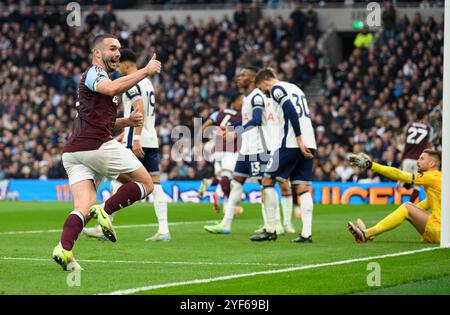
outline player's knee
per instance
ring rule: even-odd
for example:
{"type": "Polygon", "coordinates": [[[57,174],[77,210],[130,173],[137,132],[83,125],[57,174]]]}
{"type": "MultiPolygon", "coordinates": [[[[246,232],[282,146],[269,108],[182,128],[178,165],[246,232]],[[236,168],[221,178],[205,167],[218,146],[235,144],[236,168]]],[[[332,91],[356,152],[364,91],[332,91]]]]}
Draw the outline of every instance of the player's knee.
{"type": "Polygon", "coordinates": [[[280,188],[282,195],[291,195],[291,189],[289,185],[288,183],[287,185],[287,182],[280,184],[280,188]]]}
{"type": "Polygon", "coordinates": [[[154,186],[153,182],[150,177],[149,180],[147,180],[142,183],[145,189],[146,194],[145,198],[146,197],[152,193],[154,188],[154,186]]]}
{"type": "Polygon", "coordinates": [[[233,181],[235,181],[241,184],[243,184],[245,180],[245,178],[240,176],[234,176],[233,179],[233,181]]]}
{"type": "Polygon", "coordinates": [[[304,193],[308,191],[309,191],[309,189],[308,185],[301,184],[297,184],[296,187],[296,191],[298,195],[299,193],[299,195],[304,193]]]}
{"type": "Polygon", "coordinates": [[[261,184],[264,186],[272,186],[274,185],[274,181],[273,179],[268,177],[264,177],[262,180],[261,184]]]}
{"type": "Polygon", "coordinates": [[[409,202],[405,202],[404,204],[407,208],[411,206],[415,206],[414,205],[412,202],[408,201],[409,202]]]}

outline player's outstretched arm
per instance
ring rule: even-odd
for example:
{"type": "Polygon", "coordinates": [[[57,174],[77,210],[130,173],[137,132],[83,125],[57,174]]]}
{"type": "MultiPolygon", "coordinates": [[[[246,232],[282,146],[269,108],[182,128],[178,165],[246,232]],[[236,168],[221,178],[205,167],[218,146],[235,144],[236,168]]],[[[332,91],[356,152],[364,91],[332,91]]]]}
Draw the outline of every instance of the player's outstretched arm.
{"type": "Polygon", "coordinates": [[[102,80],[97,86],[96,91],[102,94],[110,96],[114,96],[127,91],[147,76],[152,75],[159,73],[161,69],[161,65],[160,61],[156,60],[156,54],[153,54],[152,58],[147,65],[143,68],[131,74],[117,79],[112,81],[110,80],[102,80]]]}
{"type": "Polygon", "coordinates": [[[352,166],[358,167],[362,169],[369,169],[386,177],[390,178],[394,180],[399,180],[406,183],[411,184],[413,181],[413,174],[400,170],[396,168],[383,165],[371,161],[370,157],[363,153],[358,154],[349,154],[349,161],[352,166]]]}

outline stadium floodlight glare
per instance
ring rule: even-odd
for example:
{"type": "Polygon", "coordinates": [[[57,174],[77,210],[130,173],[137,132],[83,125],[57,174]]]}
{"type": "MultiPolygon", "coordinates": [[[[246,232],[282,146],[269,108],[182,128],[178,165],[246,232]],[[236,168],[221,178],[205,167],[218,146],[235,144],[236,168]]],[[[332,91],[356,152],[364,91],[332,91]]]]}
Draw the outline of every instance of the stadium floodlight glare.
{"type": "Polygon", "coordinates": [[[364,27],[364,22],[359,20],[355,20],[354,22],[353,20],[353,28],[358,29],[363,29],[364,27]]]}
{"type": "Polygon", "coordinates": [[[444,54],[443,93],[442,133],[442,170],[441,215],[441,238],[440,245],[441,247],[450,248],[450,185],[447,184],[450,183],[450,114],[450,91],[448,87],[450,83],[450,0],[445,0],[444,25],[444,54]]]}

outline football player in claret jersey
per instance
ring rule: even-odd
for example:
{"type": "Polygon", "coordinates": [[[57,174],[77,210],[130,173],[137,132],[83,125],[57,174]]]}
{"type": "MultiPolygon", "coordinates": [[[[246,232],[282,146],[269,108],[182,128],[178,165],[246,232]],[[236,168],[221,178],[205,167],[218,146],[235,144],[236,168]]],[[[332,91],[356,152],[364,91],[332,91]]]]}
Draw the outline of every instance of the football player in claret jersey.
{"type": "MultiPolygon", "coordinates": [[[[235,167],[232,180],[230,185],[231,189],[230,195],[224,207],[224,215],[223,219],[219,224],[215,225],[204,226],[205,231],[215,234],[227,234],[231,233],[231,226],[236,208],[238,207],[242,197],[243,184],[247,178],[253,177],[257,178],[261,177],[263,168],[267,159],[266,155],[267,149],[264,144],[264,141],[260,127],[262,123],[266,98],[260,90],[255,88],[254,81],[258,69],[251,66],[243,68],[237,76],[237,86],[242,89],[245,95],[242,108],[242,126],[238,126],[233,137],[237,134],[241,134],[241,146],[239,152],[238,160],[235,167]]],[[[227,129],[223,126],[222,130],[227,129]]]]}
{"type": "MultiPolygon", "coordinates": [[[[237,140],[232,141],[228,141],[223,137],[215,135],[213,140],[214,144],[213,150],[214,162],[214,167],[215,177],[211,179],[203,179],[199,191],[199,197],[203,198],[205,192],[210,185],[217,185],[222,190],[224,197],[224,204],[230,195],[230,183],[232,178],[232,174],[237,161],[238,155],[237,140]]],[[[203,125],[202,128],[202,134],[208,133],[208,128],[212,126],[227,126],[242,122],[241,121],[241,112],[244,95],[240,92],[235,92],[230,98],[230,108],[213,112],[203,125]]],[[[217,214],[220,211],[219,196],[216,190],[214,194],[214,209],[217,214]]],[[[242,209],[237,208],[236,211],[242,212],[242,209]]]]}
{"type": "Polygon", "coordinates": [[[441,205],[441,174],[440,170],[441,158],[440,152],[429,149],[425,149],[421,154],[417,161],[418,173],[411,173],[399,170],[399,169],[382,165],[371,161],[369,157],[363,153],[357,155],[351,154],[349,158],[351,164],[362,169],[369,169],[394,180],[398,180],[412,185],[416,184],[424,187],[427,198],[417,204],[409,202],[403,204],[371,228],[367,228],[362,220],[358,219],[356,223],[348,222],[348,229],[354,235],[356,242],[360,243],[372,240],[382,233],[393,229],[400,225],[403,221],[408,220],[422,236],[422,240],[431,243],[440,243],[441,205]],[[431,210],[431,215],[427,212],[431,210]]]}
{"type": "MultiPolygon", "coordinates": [[[[158,150],[158,140],[155,125],[155,106],[156,104],[154,88],[149,78],[145,78],[123,94],[122,95],[122,101],[124,108],[124,117],[129,117],[132,112],[137,112],[142,114],[144,119],[143,126],[133,127],[127,127],[124,129],[123,142],[125,146],[133,151],[149,173],[152,179],[154,188],[152,194],[154,201],[154,205],[159,227],[157,233],[146,240],[148,241],[169,241],[171,237],[169,232],[167,214],[167,198],[160,184],[158,150]]],[[[122,77],[133,74],[137,71],[136,56],[132,50],[128,49],[121,49],[120,65],[117,70],[122,77]]],[[[91,229],[84,229],[83,231],[86,235],[102,239],[101,229],[98,227],[91,229]]],[[[111,186],[112,193],[116,192],[122,184],[120,181],[113,180],[111,186]]]]}
{"type": "MultiPolygon", "coordinates": [[[[405,145],[402,157],[402,170],[411,173],[417,173],[418,171],[417,161],[421,153],[428,148],[432,133],[431,127],[427,124],[428,120],[428,114],[424,111],[419,111],[417,114],[417,121],[409,123],[405,128],[405,145]]],[[[413,191],[410,197],[410,202],[415,202],[419,194],[420,188],[417,184],[413,186],[413,191]]],[[[403,186],[406,188],[410,188],[412,186],[404,182],[403,186]]]]}
{"type": "Polygon", "coordinates": [[[111,81],[108,74],[115,71],[119,64],[120,52],[121,45],[116,36],[109,34],[104,34],[94,37],[92,52],[92,64],[82,76],[78,88],[78,96],[76,106],[77,114],[72,134],[65,146],[62,161],[68,175],[74,204],[74,208],[65,221],[59,244],[53,249],[53,259],[65,270],[71,269],[82,270],[81,266],[74,259],[72,249],[77,238],[86,223],[93,217],[101,226],[105,237],[113,242],[117,239],[116,234],[109,219],[109,215],[144,198],[153,191],[153,184],[150,176],[144,167],[135,155],[112,137],[112,130],[131,126],[136,127],[142,125],[142,115],[134,113],[127,118],[116,119],[117,113],[117,95],[128,90],[149,75],[159,73],[161,69],[161,64],[154,55],[146,66],[131,75],[111,81]],[[123,184],[117,192],[102,205],[96,205],[97,197],[97,188],[104,176],[113,179],[118,178],[123,184]]]}
{"type": "Polygon", "coordinates": [[[278,80],[276,75],[272,69],[266,68],[258,72],[255,81],[256,87],[271,97],[274,103],[283,110],[282,122],[283,130],[282,139],[278,149],[273,152],[266,168],[262,182],[263,187],[262,196],[267,218],[267,227],[265,231],[255,235],[251,239],[255,241],[262,241],[276,239],[275,227],[276,221],[277,193],[274,187],[275,179],[290,181],[301,200],[301,207],[303,224],[301,234],[292,242],[301,243],[312,243],[312,223],[313,201],[309,189],[312,179],[312,160],[314,156],[314,152],[317,148],[313,129],[305,96],[302,90],[294,84],[278,80]]]}

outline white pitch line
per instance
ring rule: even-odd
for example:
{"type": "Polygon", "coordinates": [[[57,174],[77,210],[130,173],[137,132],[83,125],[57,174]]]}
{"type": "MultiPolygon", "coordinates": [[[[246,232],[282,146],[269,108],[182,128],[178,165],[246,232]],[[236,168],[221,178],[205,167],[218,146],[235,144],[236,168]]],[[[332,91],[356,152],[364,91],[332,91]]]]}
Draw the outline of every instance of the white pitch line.
{"type": "MultiPolygon", "coordinates": [[[[118,260],[77,260],[78,262],[95,263],[108,263],[131,264],[163,264],[186,265],[237,265],[260,266],[278,266],[282,267],[289,266],[298,266],[298,264],[287,264],[265,263],[237,262],[216,262],[182,261],[146,261],[118,260]]],[[[0,260],[30,261],[35,261],[50,262],[52,259],[21,257],[0,257],[0,260]]]]}
{"type": "Polygon", "coordinates": [[[270,274],[284,273],[289,272],[324,267],[347,264],[377,259],[381,259],[400,256],[409,255],[422,252],[432,251],[441,248],[439,247],[431,247],[422,249],[375,256],[366,257],[333,262],[300,266],[296,267],[263,271],[232,275],[203,279],[198,279],[180,282],[167,283],[163,284],[146,286],[135,288],[114,291],[109,293],[104,293],[107,295],[121,295],[132,294],[143,291],[148,291],[163,288],[173,287],[194,284],[201,284],[247,277],[270,274]]]}
{"type": "MultiPolygon", "coordinates": [[[[18,231],[0,232],[0,236],[3,235],[9,235],[30,234],[52,233],[62,232],[62,230],[60,229],[50,229],[48,230],[40,230],[22,231],[18,231]]],[[[154,227],[158,227],[158,224],[137,224],[135,225],[124,225],[114,226],[115,229],[124,229],[135,228],[154,227]]],[[[217,221],[212,220],[208,220],[206,221],[197,221],[179,222],[175,222],[169,223],[169,226],[185,225],[196,224],[200,224],[213,223],[217,221]]]]}

